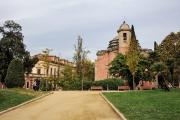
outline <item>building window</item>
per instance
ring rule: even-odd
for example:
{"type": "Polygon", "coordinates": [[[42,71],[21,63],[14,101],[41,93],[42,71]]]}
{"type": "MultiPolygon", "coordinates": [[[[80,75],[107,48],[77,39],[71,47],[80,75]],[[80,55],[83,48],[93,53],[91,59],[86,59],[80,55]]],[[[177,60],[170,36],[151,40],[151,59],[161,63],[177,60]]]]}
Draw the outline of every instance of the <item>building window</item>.
{"type": "Polygon", "coordinates": [[[52,75],[52,71],[53,69],[51,67],[50,71],[51,69],[50,74],[51,75],[52,75]]]}
{"type": "Polygon", "coordinates": [[[56,68],[54,68],[54,77],[56,74],[56,68]]]}
{"type": "Polygon", "coordinates": [[[38,75],[41,74],[41,69],[37,69],[37,73],[38,75]]]}
{"type": "Polygon", "coordinates": [[[127,40],[127,33],[123,33],[123,40],[127,40]]]}

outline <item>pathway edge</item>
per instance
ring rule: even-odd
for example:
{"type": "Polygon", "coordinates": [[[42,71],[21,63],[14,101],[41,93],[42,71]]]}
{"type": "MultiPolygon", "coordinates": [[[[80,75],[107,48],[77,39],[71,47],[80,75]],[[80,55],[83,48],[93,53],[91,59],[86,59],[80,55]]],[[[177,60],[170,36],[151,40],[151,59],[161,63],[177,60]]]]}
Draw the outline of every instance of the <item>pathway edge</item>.
{"type": "Polygon", "coordinates": [[[122,120],[127,120],[124,115],[120,112],[119,111],[106,97],[101,93],[100,92],[100,96],[106,101],[106,103],[110,104],[109,105],[113,110],[114,111],[115,111],[122,120]]]}
{"type": "Polygon", "coordinates": [[[0,112],[0,115],[4,114],[11,111],[21,107],[25,105],[33,102],[45,97],[51,94],[53,94],[53,92],[50,92],[45,94],[30,100],[22,103],[13,107],[7,109],[0,112]]]}

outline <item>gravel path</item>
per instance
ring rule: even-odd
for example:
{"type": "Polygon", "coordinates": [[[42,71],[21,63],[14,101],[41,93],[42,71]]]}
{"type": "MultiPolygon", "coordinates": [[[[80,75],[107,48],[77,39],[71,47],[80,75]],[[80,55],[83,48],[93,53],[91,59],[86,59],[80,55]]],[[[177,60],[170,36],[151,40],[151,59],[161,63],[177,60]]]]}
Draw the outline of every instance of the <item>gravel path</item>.
{"type": "Polygon", "coordinates": [[[28,104],[17,109],[4,114],[0,116],[0,120],[120,120],[116,113],[115,113],[103,99],[99,94],[98,92],[90,92],[68,91],[60,92],[62,91],[58,91],[46,97],[29,104],[28,104]]]}

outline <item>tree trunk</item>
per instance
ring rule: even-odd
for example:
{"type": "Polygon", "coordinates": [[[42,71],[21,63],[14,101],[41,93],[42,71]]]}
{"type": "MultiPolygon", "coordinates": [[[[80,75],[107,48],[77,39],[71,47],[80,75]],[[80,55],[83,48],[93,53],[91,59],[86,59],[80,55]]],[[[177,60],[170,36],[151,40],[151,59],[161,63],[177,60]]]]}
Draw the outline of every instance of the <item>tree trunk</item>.
{"type": "Polygon", "coordinates": [[[82,74],[81,81],[82,79],[81,83],[82,81],[81,86],[82,84],[81,88],[82,86],[82,92],[83,90],[83,84],[84,80],[83,82],[84,76],[84,72],[82,70],[82,74]]]}
{"type": "Polygon", "coordinates": [[[133,90],[135,90],[135,81],[134,80],[135,74],[133,72],[133,90]]]}

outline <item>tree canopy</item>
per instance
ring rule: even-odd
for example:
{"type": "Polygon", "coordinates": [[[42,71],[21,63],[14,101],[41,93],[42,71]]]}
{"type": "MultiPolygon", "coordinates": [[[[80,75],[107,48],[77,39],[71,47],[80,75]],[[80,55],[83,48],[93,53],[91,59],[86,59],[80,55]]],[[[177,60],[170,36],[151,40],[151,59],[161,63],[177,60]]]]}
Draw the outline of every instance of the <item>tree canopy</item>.
{"type": "Polygon", "coordinates": [[[5,83],[8,88],[19,87],[23,87],[24,83],[25,83],[24,74],[23,65],[21,60],[17,59],[13,59],[9,65],[7,72],[7,74],[5,79],[5,83]]]}
{"type": "Polygon", "coordinates": [[[23,42],[23,37],[24,39],[22,32],[22,28],[19,24],[14,22],[15,21],[10,20],[9,21],[5,21],[5,23],[0,28],[0,33],[2,37],[0,40],[0,64],[1,62],[0,69],[1,82],[5,82],[4,81],[7,71],[8,67],[10,63],[13,59],[20,59],[23,63],[24,69],[26,73],[30,73],[32,68],[37,61],[37,59],[36,58],[32,58],[31,59],[30,54],[26,49],[26,47],[23,42]]]}

